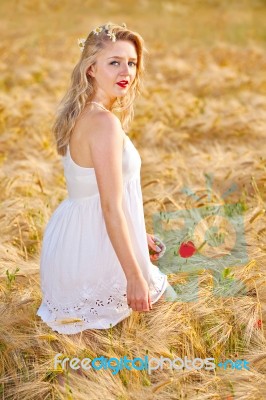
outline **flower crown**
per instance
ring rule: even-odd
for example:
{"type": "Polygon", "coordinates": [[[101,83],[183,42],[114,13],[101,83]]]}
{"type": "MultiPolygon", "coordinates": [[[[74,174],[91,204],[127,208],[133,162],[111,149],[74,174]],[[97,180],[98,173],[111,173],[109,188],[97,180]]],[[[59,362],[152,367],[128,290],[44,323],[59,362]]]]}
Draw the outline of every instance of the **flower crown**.
{"type": "MultiPolygon", "coordinates": [[[[106,24],[104,28],[100,27],[97,27],[92,31],[94,35],[97,35],[104,30],[107,35],[108,36],[109,36],[113,43],[114,42],[116,41],[116,37],[114,32],[111,32],[111,28],[110,30],[111,25],[110,24],[106,24]]],[[[82,51],[84,50],[86,38],[78,38],[77,42],[80,49],[82,51]]],[[[126,28],[126,24],[124,23],[123,23],[120,25],[124,28],[126,28]]]]}

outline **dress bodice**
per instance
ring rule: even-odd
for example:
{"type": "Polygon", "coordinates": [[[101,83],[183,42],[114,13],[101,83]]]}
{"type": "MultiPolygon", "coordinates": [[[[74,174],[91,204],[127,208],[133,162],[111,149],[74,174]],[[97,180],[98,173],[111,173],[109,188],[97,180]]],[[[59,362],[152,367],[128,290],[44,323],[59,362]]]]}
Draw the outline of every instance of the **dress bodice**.
{"type": "MultiPolygon", "coordinates": [[[[91,197],[99,194],[96,176],[94,168],[82,167],[75,163],[71,156],[69,145],[68,143],[66,155],[62,157],[67,188],[69,198],[74,199],[89,197],[91,197]]],[[[139,153],[130,139],[126,134],[123,148],[122,165],[123,180],[124,184],[133,177],[140,177],[141,161],[139,153]]]]}

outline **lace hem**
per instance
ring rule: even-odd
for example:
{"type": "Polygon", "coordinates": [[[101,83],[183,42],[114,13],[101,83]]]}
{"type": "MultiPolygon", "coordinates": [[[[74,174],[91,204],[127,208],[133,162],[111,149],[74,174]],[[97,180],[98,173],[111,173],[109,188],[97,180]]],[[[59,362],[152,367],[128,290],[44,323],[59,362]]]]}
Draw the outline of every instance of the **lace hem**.
{"type": "MultiPolygon", "coordinates": [[[[133,310],[127,305],[126,286],[115,283],[107,286],[103,283],[94,290],[90,288],[83,288],[78,300],[75,304],[66,306],[61,306],[45,295],[41,305],[37,313],[52,329],[62,333],[70,334],[80,332],[86,329],[107,329],[115,325],[123,319],[130,315],[133,310]]],[[[156,282],[152,282],[150,285],[151,302],[153,303],[157,301],[163,293],[168,283],[167,276],[160,272],[156,278],[156,282]]]]}

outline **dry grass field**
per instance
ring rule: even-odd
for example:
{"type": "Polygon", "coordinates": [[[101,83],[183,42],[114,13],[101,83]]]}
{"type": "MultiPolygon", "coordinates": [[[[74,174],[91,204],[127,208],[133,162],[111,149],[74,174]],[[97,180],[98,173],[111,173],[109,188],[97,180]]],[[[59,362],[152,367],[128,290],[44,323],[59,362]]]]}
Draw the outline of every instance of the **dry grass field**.
{"type": "MultiPolygon", "coordinates": [[[[266,351],[265,328],[266,306],[266,217],[265,213],[266,189],[266,0],[198,0],[168,0],[104,1],[0,0],[1,31],[0,56],[0,232],[0,394],[3,399],[30,400],[47,399],[96,400],[175,399],[198,400],[221,399],[262,400],[266,398],[266,351]],[[110,330],[89,330],[77,335],[60,335],[48,328],[35,313],[41,301],[39,274],[39,260],[43,231],[53,211],[67,195],[63,169],[51,132],[55,109],[69,83],[70,75],[80,55],[76,38],[85,37],[96,25],[109,21],[120,23],[125,22],[130,29],[138,31],[144,38],[149,51],[144,92],[136,101],[134,121],[128,133],[140,153],[142,160],[142,186],[147,233],[155,232],[154,215],[165,215],[162,233],[169,247],[174,246],[177,235],[184,241],[193,239],[204,244],[196,259],[185,265],[177,254],[175,260],[180,269],[168,272],[169,280],[179,297],[178,301],[158,301],[149,313],[135,313],[110,330]],[[114,375],[111,370],[79,370],[54,368],[54,357],[58,352],[70,357],[145,357],[214,358],[216,364],[229,359],[249,361],[249,368],[179,369],[162,368],[151,372],[123,369],[114,375]],[[229,236],[227,246],[206,244],[207,220],[202,213],[216,208],[223,211],[222,224],[235,228],[235,238],[229,236]],[[201,216],[203,221],[196,233],[191,228],[184,238],[180,217],[181,213],[188,222],[201,216]],[[231,252],[237,256],[232,263],[231,252]],[[236,226],[237,217],[241,224],[236,226]]],[[[165,256],[156,263],[163,268],[165,256]]]]}

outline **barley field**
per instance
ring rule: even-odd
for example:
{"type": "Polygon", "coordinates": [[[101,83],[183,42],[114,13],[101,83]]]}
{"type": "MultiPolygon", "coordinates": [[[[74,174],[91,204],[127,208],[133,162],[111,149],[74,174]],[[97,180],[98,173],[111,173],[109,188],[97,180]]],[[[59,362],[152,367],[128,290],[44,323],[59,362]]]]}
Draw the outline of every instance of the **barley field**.
{"type": "Polygon", "coordinates": [[[2,399],[31,400],[45,399],[92,400],[182,399],[191,400],[262,400],[266,398],[266,351],[265,328],[266,306],[266,214],[266,0],[168,0],[104,1],[86,0],[66,1],[0,0],[1,31],[0,86],[0,235],[0,394],[2,399]],[[63,169],[51,132],[55,109],[70,81],[70,75],[80,56],[76,38],[84,37],[98,25],[108,21],[127,24],[128,28],[139,32],[144,38],[148,52],[144,93],[135,102],[135,117],[128,134],[139,151],[142,161],[141,179],[147,232],[161,234],[169,252],[154,263],[168,273],[169,280],[177,295],[176,301],[160,299],[149,313],[133,312],[131,316],[109,330],[88,330],[76,335],[59,335],[44,324],[36,314],[41,301],[39,262],[43,231],[53,211],[67,195],[63,169]],[[58,352],[69,358],[98,357],[154,357],[198,359],[214,358],[217,368],[171,368],[169,363],[151,371],[124,368],[114,374],[112,369],[90,370],[54,368],[54,357],[58,352]],[[191,257],[182,256],[178,249],[188,250],[188,242],[194,244],[198,252],[191,257]],[[221,365],[227,360],[232,360],[228,367],[221,365]],[[250,368],[244,368],[244,359],[250,368]]]}

